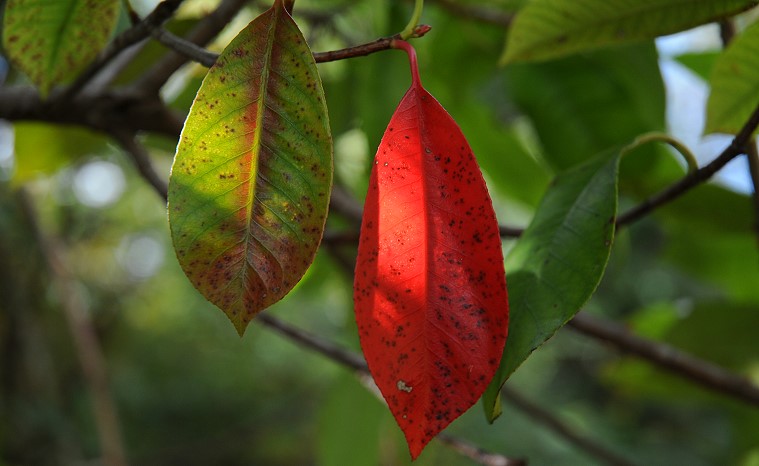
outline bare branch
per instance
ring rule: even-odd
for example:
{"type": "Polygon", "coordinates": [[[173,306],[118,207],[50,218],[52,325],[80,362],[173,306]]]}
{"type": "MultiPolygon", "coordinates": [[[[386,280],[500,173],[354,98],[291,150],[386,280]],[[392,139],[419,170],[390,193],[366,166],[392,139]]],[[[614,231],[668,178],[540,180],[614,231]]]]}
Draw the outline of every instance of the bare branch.
{"type": "Polygon", "coordinates": [[[137,142],[134,136],[124,131],[115,131],[110,135],[118,142],[130,157],[141,176],[153,187],[156,192],[164,201],[168,201],[168,186],[164,179],[156,173],[151,161],[150,156],[144,146],[137,142]]]}
{"type": "Polygon", "coordinates": [[[577,433],[575,429],[567,425],[548,411],[535,404],[513,390],[504,386],[501,391],[505,399],[515,407],[526,414],[537,423],[541,424],[568,442],[595,458],[609,465],[616,466],[634,466],[634,464],[627,460],[610,451],[603,446],[588,438],[577,433]]]}
{"type": "MultiPolygon", "coordinates": [[[[186,40],[198,46],[204,46],[219,34],[229,22],[246,4],[248,0],[223,0],[217,8],[194,27],[187,36],[186,40]]],[[[187,59],[183,54],[172,51],[144,74],[135,82],[135,87],[151,95],[157,94],[160,89],[170,76],[186,63],[187,59]]]]}
{"type": "MultiPolygon", "coordinates": [[[[181,38],[163,29],[156,29],[153,34],[153,38],[187,58],[210,68],[218,58],[218,54],[209,51],[187,40],[181,38]]],[[[381,38],[371,42],[328,52],[316,52],[313,54],[315,62],[320,63],[359,57],[390,49],[392,41],[400,38],[400,34],[389,37],[381,38]]],[[[431,28],[426,25],[420,25],[416,29],[413,37],[423,37],[431,28]]]]}
{"type": "MultiPolygon", "coordinates": [[[[381,51],[390,49],[393,41],[401,39],[400,34],[396,34],[392,36],[378,39],[372,42],[333,51],[323,52],[318,52],[314,53],[314,58],[317,63],[329,62],[369,55],[381,51]]],[[[418,25],[414,31],[411,37],[416,38],[422,37],[432,29],[427,25],[418,25]]]]}
{"type": "Polygon", "coordinates": [[[660,193],[647,199],[637,206],[631,209],[617,218],[617,225],[621,226],[634,222],[648,214],[657,208],[678,198],[694,187],[708,180],[731,160],[745,152],[752,134],[759,125],[759,104],[755,110],[728,147],[713,161],[697,170],[692,172],[660,193]]]}
{"type": "Polygon", "coordinates": [[[62,311],[66,319],[80,365],[92,399],[95,424],[101,445],[103,463],[108,466],[125,466],[127,462],[125,450],[123,443],[118,414],[109,385],[105,358],[93,324],[90,318],[86,303],[72,275],[62,257],[63,249],[56,238],[44,234],[39,226],[38,217],[32,201],[22,187],[18,194],[20,204],[35,235],[37,243],[42,251],[52,276],[52,281],[58,295],[62,311]]]}
{"type": "Polygon", "coordinates": [[[300,345],[317,352],[340,364],[349,368],[356,372],[368,373],[368,367],[364,359],[361,355],[355,353],[344,349],[333,343],[289,324],[273,316],[265,311],[257,316],[256,321],[274,330],[300,345]]]}
{"type": "Polygon", "coordinates": [[[339,185],[335,184],[332,191],[330,202],[330,209],[335,212],[339,213],[347,219],[351,221],[357,226],[359,226],[361,222],[363,214],[363,206],[345,189],[339,185]]]}
{"type": "Polygon", "coordinates": [[[735,36],[736,32],[735,24],[732,18],[725,18],[719,22],[720,35],[723,47],[727,47],[735,36]]]}
{"type": "Polygon", "coordinates": [[[65,89],[62,100],[67,100],[75,95],[112,60],[127,48],[147,38],[154,29],[158,28],[172,16],[184,0],[164,0],[143,20],[117,37],[100,53],[98,57],[70,86],[65,89]]]}
{"type": "Polygon", "coordinates": [[[143,131],[153,132],[178,139],[185,118],[169,108],[157,97],[147,97],[123,91],[108,91],[92,95],[80,95],[70,100],[42,101],[36,89],[25,86],[14,86],[7,88],[0,87],[0,119],[12,121],[41,121],[53,123],[82,126],[94,130],[108,133],[115,129],[132,132],[143,131]]]}
{"type": "Polygon", "coordinates": [[[759,152],[755,138],[749,144],[748,149],[746,154],[749,168],[749,172],[753,187],[752,195],[754,206],[754,228],[759,242],[759,152]]]}
{"type": "Polygon", "coordinates": [[[152,31],[151,35],[160,43],[184,56],[197,62],[206,67],[210,68],[218,58],[218,54],[209,51],[189,41],[183,39],[162,28],[157,28],[152,31]]]}
{"type": "Polygon", "coordinates": [[[754,405],[759,406],[759,388],[748,380],[711,363],[695,357],[678,349],[663,343],[653,341],[634,335],[622,326],[610,322],[606,322],[583,313],[579,313],[567,324],[581,333],[606,342],[625,352],[646,360],[672,373],[685,378],[699,385],[754,405]]]}

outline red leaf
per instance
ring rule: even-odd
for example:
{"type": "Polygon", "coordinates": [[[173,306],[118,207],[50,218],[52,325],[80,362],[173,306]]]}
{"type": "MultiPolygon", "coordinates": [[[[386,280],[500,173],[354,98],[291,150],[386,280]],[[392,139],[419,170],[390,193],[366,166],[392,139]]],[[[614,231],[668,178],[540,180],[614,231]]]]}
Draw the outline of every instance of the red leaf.
{"type": "Polygon", "coordinates": [[[500,236],[490,197],[471,149],[456,123],[437,101],[422,87],[418,74],[415,51],[406,42],[398,41],[395,46],[409,53],[413,77],[412,84],[394,113],[378,149],[371,175],[362,224],[354,284],[354,302],[361,344],[372,375],[406,437],[412,458],[416,458],[431,439],[478,400],[488,385],[500,362],[507,334],[508,305],[500,236]]]}

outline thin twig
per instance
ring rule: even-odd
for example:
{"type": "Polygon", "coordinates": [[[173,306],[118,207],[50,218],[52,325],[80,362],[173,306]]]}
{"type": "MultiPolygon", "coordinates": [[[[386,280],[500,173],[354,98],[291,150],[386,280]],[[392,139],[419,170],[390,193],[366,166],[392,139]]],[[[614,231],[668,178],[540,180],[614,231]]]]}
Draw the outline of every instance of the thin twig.
{"type": "Polygon", "coordinates": [[[206,67],[210,68],[218,58],[218,54],[207,50],[170,32],[163,28],[157,28],[152,31],[151,36],[162,44],[186,57],[195,61],[206,67]]]}
{"type": "MultiPolygon", "coordinates": [[[[245,5],[248,0],[223,0],[215,10],[200,21],[189,33],[184,39],[198,46],[204,46],[217,36],[245,5]]],[[[187,57],[172,50],[155,65],[146,71],[135,83],[135,87],[148,94],[156,94],[172,74],[187,62],[187,57]]]]}
{"type": "Polygon", "coordinates": [[[168,186],[163,177],[159,176],[152,165],[148,151],[136,140],[134,136],[125,131],[113,131],[112,136],[128,154],[141,176],[153,187],[156,192],[164,201],[168,201],[168,186]]]}
{"type": "MultiPolygon", "coordinates": [[[[212,52],[160,28],[153,32],[154,38],[177,53],[206,67],[211,67],[218,58],[219,54],[212,52]]],[[[392,41],[400,38],[400,34],[383,38],[367,43],[332,51],[313,53],[314,59],[317,63],[321,63],[359,57],[390,49],[392,41]]],[[[422,37],[430,30],[430,26],[420,25],[415,29],[413,37],[422,37]]]]}
{"type": "Polygon", "coordinates": [[[699,385],[759,407],[759,388],[747,379],[737,375],[709,362],[705,361],[666,344],[649,340],[633,334],[620,325],[595,318],[584,313],[579,313],[567,324],[572,328],[584,334],[606,342],[619,349],[646,360],[670,372],[685,378],[699,385]]]}
{"type": "Polygon", "coordinates": [[[616,224],[620,226],[634,222],[648,214],[657,208],[678,198],[694,187],[708,180],[718,171],[734,158],[744,153],[752,134],[759,124],[759,104],[728,147],[713,161],[697,170],[690,173],[658,194],[647,199],[640,204],[619,216],[616,224]]]}
{"type": "Polygon", "coordinates": [[[754,226],[758,241],[759,241],[759,151],[757,148],[757,142],[755,138],[749,144],[748,149],[746,154],[749,168],[749,172],[753,187],[752,195],[754,206],[754,226]]]}
{"type": "Polygon", "coordinates": [[[62,247],[57,239],[49,235],[45,235],[40,227],[36,210],[29,196],[22,188],[19,192],[20,203],[34,232],[37,243],[42,251],[52,276],[52,284],[57,292],[61,307],[71,334],[78,359],[92,399],[95,424],[101,445],[102,462],[108,466],[125,466],[127,462],[117,410],[109,386],[105,358],[93,324],[90,318],[86,303],[72,275],[63,259],[62,247]]]}
{"type": "Polygon", "coordinates": [[[323,355],[332,360],[357,372],[365,373],[369,373],[368,367],[365,360],[361,355],[345,349],[331,342],[298,328],[275,317],[265,311],[257,316],[256,321],[272,329],[298,344],[323,355]]]}
{"type": "MultiPolygon", "coordinates": [[[[316,62],[319,63],[329,62],[358,57],[365,56],[381,51],[391,49],[392,42],[401,38],[399,33],[389,37],[381,38],[369,43],[353,46],[338,50],[325,52],[317,52],[313,54],[316,62]]],[[[421,24],[415,28],[411,37],[416,38],[422,37],[431,30],[430,26],[421,24]]]]}
{"type": "Polygon", "coordinates": [[[64,90],[61,100],[67,100],[76,95],[96,75],[112,60],[127,48],[147,38],[154,29],[158,28],[171,17],[184,0],[164,0],[143,20],[124,32],[113,40],[106,49],[101,52],[96,60],[68,87],[64,90]]]}
{"type": "Polygon", "coordinates": [[[363,212],[363,207],[346,189],[336,183],[333,187],[330,202],[330,210],[334,212],[338,213],[355,224],[357,226],[359,226],[362,220],[363,212]]]}
{"type": "Polygon", "coordinates": [[[736,33],[735,23],[732,18],[727,18],[719,21],[720,36],[722,43],[723,47],[727,47],[732,41],[736,33]]]}
{"type": "MultiPolygon", "coordinates": [[[[365,359],[360,355],[278,319],[266,313],[261,313],[256,320],[271,329],[283,335],[290,340],[298,344],[325,356],[331,360],[351,369],[359,376],[363,378],[370,375],[365,359]]],[[[461,454],[485,466],[522,466],[526,463],[522,460],[512,459],[499,454],[489,452],[473,445],[469,442],[449,435],[438,434],[437,438],[440,442],[461,454]]],[[[376,395],[380,395],[376,391],[371,390],[376,395]]]]}
{"type": "Polygon", "coordinates": [[[634,466],[634,464],[628,460],[609,450],[605,447],[586,437],[577,433],[577,429],[570,427],[547,410],[537,405],[510,388],[505,386],[500,390],[505,399],[513,406],[526,414],[532,419],[547,428],[573,445],[595,458],[609,465],[616,466],[634,466]]]}

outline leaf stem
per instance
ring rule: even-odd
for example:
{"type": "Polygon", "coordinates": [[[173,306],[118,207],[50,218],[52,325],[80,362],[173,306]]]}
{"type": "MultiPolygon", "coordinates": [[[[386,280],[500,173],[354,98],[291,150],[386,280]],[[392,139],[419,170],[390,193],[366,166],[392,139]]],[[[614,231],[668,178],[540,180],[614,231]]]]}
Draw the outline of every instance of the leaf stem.
{"type": "Polygon", "coordinates": [[[416,52],[412,45],[404,40],[400,39],[396,39],[391,42],[391,47],[396,49],[400,49],[406,52],[409,58],[410,65],[412,76],[412,86],[414,87],[421,86],[421,82],[418,70],[418,64],[416,52]]]}
{"type": "Polygon", "coordinates": [[[688,168],[688,173],[692,173],[699,169],[696,157],[694,155],[686,145],[677,139],[665,133],[657,132],[650,132],[639,136],[630,144],[623,149],[621,153],[625,154],[649,142],[663,142],[669,145],[677,151],[682,156],[686,163],[688,168]]]}
{"type": "Polygon", "coordinates": [[[401,39],[405,40],[413,36],[416,28],[419,22],[423,10],[424,0],[415,0],[415,4],[411,19],[407,25],[401,33],[400,32],[401,39]]]}

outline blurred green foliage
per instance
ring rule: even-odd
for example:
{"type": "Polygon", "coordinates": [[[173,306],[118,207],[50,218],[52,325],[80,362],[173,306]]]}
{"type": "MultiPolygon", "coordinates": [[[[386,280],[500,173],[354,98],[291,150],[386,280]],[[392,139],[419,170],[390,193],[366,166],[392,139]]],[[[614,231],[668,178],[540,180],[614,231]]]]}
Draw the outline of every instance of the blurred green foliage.
{"type": "MultiPolygon", "coordinates": [[[[24,139],[26,159],[56,146],[55,159],[26,187],[40,212],[40,228],[62,241],[102,343],[130,461],[140,465],[344,465],[398,465],[410,463],[402,436],[386,409],[344,368],[254,323],[241,340],[220,311],[201,298],[182,274],[171,248],[164,205],[115,146],[74,144],[69,133],[24,139]],[[118,164],[128,187],[116,201],[97,208],[76,195],[82,167],[97,159],[118,164]],[[160,249],[141,248],[135,238],[150,238],[160,249]]],[[[444,2],[429,2],[422,19],[434,29],[414,44],[418,50],[423,82],[460,124],[485,172],[501,223],[526,226],[554,174],[628,142],[641,133],[665,129],[665,98],[653,42],[574,55],[550,62],[498,68],[506,30],[453,12],[444,2]]],[[[628,323],[639,334],[674,345],[759,382],[759,255],[749,196],[714,184],[702,186],[617,234],[608,268],[586,312],[628,323]]],[[[642,465],[757,465],[759,454],[759,410],[702,389],[564,328],[517,370],[507,385],[526,394],[577,432],[642,465]]],[[[46,265],[35,240],[35,229],[7,173],[0,173],[0,386],[0,465],[96,464],[100,449],[93,421],[91,399],[46,265]]],[[[334,138],[352,134],[337,160],[366,175],[385,126],[410,81],[404,54],[390,51],[321,66],[334,138]],[[361,149],[362,136],[370,150],[361,149]]],[[[358,351],[349,271],[324,248],[304,280],[286,298],[266,311],[313,333],[358,351]]],[[[587,465],[597,461],[505,401],[502,418],[489,426],[478,406],[451,425],[450,432],[508,456],[528,458],[533,465],[587,465]]],[[[411,7],[407,1],[299,1],[295,16],[316,51],[370,41],[402,30],[411,7]],[[313,18],[297,10],[333,12],[326,26],[311,24],[313,18]]],[[[647,146],[627,155],[621,165],[620,210],[683,176],[676,159],[661,147],[647,146]]],[[[174,85],[172,106],[186,112],[204,71],[193,66],[174,85]]],[[[415,464],[474,464],[435,442],[415,464]]],[[[168,175],[174,142],[149,136],[144,139],[163,175],[168,175]]],[[[508,14],[525,1],[458,2],[508,14]]],[[[366,176],[348,179],[341,180],[359,200],[364,196],[366,176]]],[[[328,223],[330,229],[349,229],[352,224],[335,213],[328,223]]],[[[713,57],[695,57],[689,67],[710,68],[713,57]]],[[[161,57],[153,47],[139,56],[148,63],[161,57]]],[[[356,248],[349,243],[339,250],[351,260],[356,248]]],[[[141,69],[130,67],[119,78],[127,81],[141,69]]],[[[182,32],[191,19],[169,27],[182,32]]],[[[12,72],[7,85],[22,79],[12,72]]],[[[16,160],[19,171],[29,161],[16,160]]]]}

